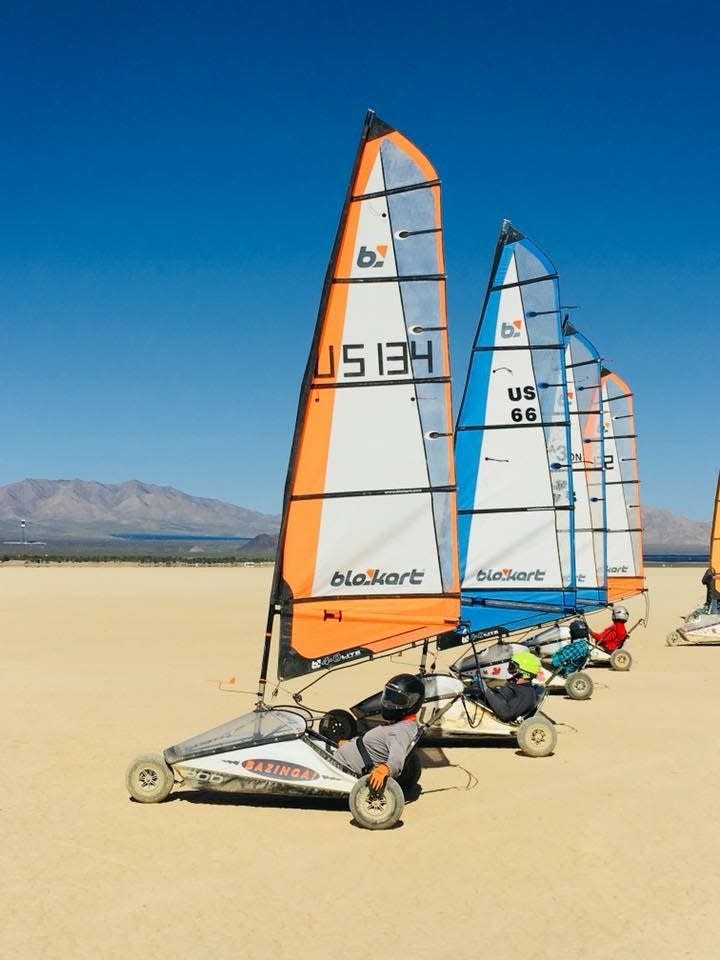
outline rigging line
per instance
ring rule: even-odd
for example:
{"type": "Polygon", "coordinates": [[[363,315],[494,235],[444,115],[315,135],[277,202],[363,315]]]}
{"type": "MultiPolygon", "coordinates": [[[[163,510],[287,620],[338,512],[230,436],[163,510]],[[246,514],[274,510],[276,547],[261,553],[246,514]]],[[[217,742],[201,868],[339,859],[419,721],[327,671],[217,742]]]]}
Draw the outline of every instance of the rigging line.
{"type": "Polygon", "coordinates": [[[375,199],[418,190],[427,189],[440,186],[442,182],[438,179],[397,187],[360,195],[351,195],[351,202],[359,202],[365,200],[375,199]]]}

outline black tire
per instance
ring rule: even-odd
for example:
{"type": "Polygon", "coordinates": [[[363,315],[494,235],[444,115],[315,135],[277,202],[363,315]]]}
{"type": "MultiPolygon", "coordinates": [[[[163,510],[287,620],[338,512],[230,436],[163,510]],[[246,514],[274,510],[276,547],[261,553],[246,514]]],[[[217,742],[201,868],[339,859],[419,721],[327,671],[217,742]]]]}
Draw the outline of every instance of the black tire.
{"type": "Polygon", "coordinates": [[[413,749],[406,759],[403,769],[396,779],[402,790],[405,797],[416,787],[420,779],[422,771],[422,766],[419,754],[417,749],[413,749]]]}
{"type": "Polygon", "coordinates": [[[320,720],[318,728],[320,734],[328,740],[336,744],[341,740],[350,740],[358,734],[356,718],[348,711],[341,709],[332,709],[325,714],[320,720]]]}
{"type": "Polygon", "coordinates": [[[402,814],[404,806],[404,799],[402,790],[397,782],[393,778],[388,778],[382,795],[378,798],[373,797],[369,788],[367,775],[359,779],[352,789],[349,799],[349,806],[355,820],[361,827],[371,830],[389,829],[398,822],[402,814]]]}
{"type": "Polygon", "coordinates": [[[557,734],[553,724],[543,717],[537,716],[524,721],[517,730],[516,737],[519,748],[526,756],[535,757],[544,757],[552,754],[557,743],[557,734]]]}
{"type": "Polygon", "coordinates": [[[594,687],[592,679],[586,672],[577,672],[570,675],[566,680],[565,686],[568,696],[574,700],[588,700],[592,695],[594,687]]]}
{"type": "Polygon", "coordinates": [[[154,803],[164,801],[172,790],[174,783],[174,774],[162,755],[154,754],[145,754],[140,756],[129,765],[126,774],[126,786],[132,798],[141,803],[154,803]]]}
{"type": "Polygon", "coordinates": [[[630,671],[632,664],[632,657],[629,651],[619,648],[612,652],[609,663],[612,670],[623,672],[630,671]]]}

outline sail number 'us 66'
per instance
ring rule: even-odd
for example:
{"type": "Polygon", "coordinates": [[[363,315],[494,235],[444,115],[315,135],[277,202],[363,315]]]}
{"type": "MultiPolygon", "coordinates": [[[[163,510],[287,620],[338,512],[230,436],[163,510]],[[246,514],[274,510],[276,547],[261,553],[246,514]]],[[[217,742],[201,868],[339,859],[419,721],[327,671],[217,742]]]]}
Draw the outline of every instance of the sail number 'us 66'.
{"type": "MultiPolygon", "coordinates": [[[[526,401],[531,401],[536,399],[537,395],[535,388],[531,385],[527,385],[522,387],[518,386],[508,387],[507,394],[509,399],[512,404],[521,404],[526,401]]],[[[525,422],[535,422],[538,418],[538,414],[537,409],[533,406],[513,405],[510,411],[511,420],[516,423],[525,422]]]]}
{"type": "Polygon", "coordinates": [[[378,342],[369,344],[361,343],[345,343],[337,347],[331,343],[318,356],[314,375],[318,379],[341,379],[389,377],[400,377],[412,374],[417,377],[423,375],[423,365],[428,375],[433,375],[434,368],[433,343],[428,340],[421,344],[413,340],[409,344],[405,341],[378,342]],[[422,365],[419,372],[418,365],[422,365]]]}

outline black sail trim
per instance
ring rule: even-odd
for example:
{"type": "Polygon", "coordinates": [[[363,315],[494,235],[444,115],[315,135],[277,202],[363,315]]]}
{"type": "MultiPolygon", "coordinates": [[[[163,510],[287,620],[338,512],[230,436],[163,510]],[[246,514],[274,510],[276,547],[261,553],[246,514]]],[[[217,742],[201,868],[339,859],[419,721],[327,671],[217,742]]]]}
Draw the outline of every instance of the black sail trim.
{"type": "Polygon", "coordinates": [[[336,499],[375,496],[413,495],[418,494],[451,493],[455,492],[455,486],[450,485],[436,486],[386,489],[306,494],[292,495],[292,502],[311,500],[336,499]]]}

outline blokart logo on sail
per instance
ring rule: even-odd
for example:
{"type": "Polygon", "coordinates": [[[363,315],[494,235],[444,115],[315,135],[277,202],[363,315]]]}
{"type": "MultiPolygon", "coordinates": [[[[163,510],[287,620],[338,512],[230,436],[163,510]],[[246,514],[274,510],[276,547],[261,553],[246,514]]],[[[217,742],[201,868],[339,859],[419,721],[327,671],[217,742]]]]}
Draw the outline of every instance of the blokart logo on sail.
{"type": "Polygon", "coordinates": [[[388,244],[377,244],[373,250],[368,249],[365,245],[361,245],[356,261],[356,265],[361,268],[380,268],[384,266],[385,258],[387,254],[388,244]]]}
{"type": "Polygon", "coordinates": [[[513,323],[502,322],[500,328],[500,334],[502,338],[507,339],[521,337],[522,321],[518,319],[511,322],[513,323]]]}
{"type": "Polygon", "coordinates": [[[393,585],[404,585],[406,582],[416,586],[422,583],[426,572],[415,569],[401,573],[383,571],[378,568],[371,568],[355,574],[351,569],[345,572],[335,571],[330,581],[331,587],[369,587],[393,585]]]}
{"type": "Polygon", "coordinates": [[[319,773],[305,766],[293,763],[287,763],[271,759],[258,758],[244,760],[241,767],[253,773],[267,778],[286,781],[298,780],[304,781],[319,779],[319,773]]]}
{"type": "Polygon", "coordinates": [[[546,575],[546,570],[534,569],[536,570],[516,570],[513,568],[502,568],[498,570],[491,569],[478,571],[477,578],[478,582],[500,582],[504,583],[517,582],[542,582],[546,575]]]}
{"type": "Polygon", "coordinates": [[[610,574],[623,574],[628,572],[629,568],[627,564],[618,565],[608,566],[607,571],[610,574]]]}
{"type": "Polygon", "coordinates": [[[334,654],[314,659],[310,663],[311,670],[315,670],[329,668],[337,665],[357,658],[363,656],[363,650],[359,648],[340,652],[334,654]]]}

